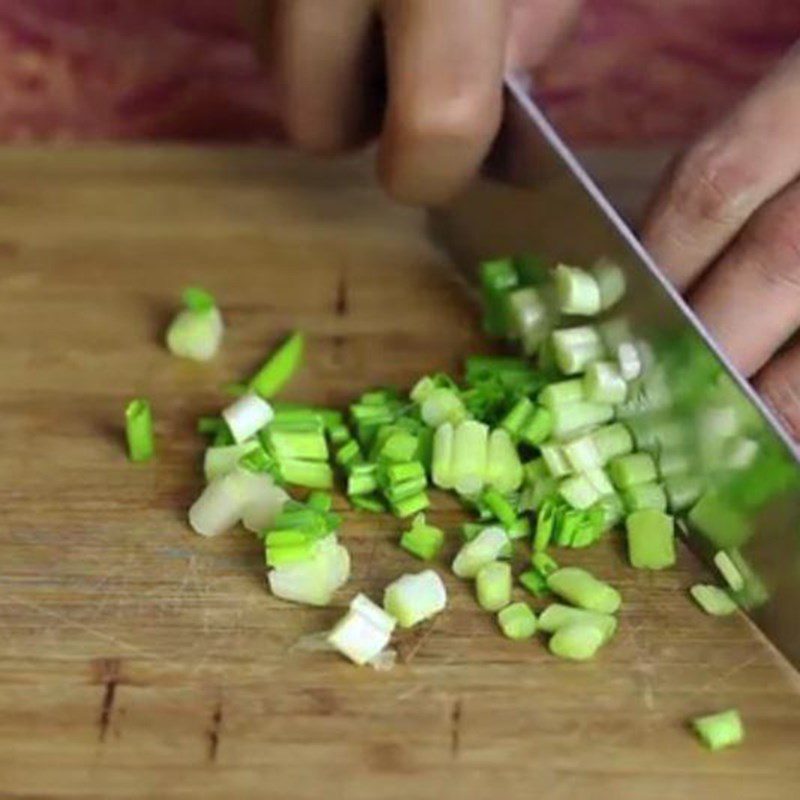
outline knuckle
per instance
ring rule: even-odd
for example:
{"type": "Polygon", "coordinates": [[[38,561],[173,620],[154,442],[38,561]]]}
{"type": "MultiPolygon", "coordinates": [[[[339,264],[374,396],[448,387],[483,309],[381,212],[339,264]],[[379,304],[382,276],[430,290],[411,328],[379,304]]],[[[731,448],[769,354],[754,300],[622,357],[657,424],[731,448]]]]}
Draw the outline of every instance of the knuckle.
{"type": "Polygon", "coordinates": [[[779,363],[766,367],[759,379],[759,389],[766,402],[774,411],[795,440],[800,442],[800,368],[793,373],[786,365],[779,363]]]}
{"type": "Polygon", "coordinates": [[[754,259],[754,263],[764,280],[771,284],[800,292],[800,192],[778,200],[766,207],[755,216],[748,231],[749,245],[762,255],[754,259]]]}

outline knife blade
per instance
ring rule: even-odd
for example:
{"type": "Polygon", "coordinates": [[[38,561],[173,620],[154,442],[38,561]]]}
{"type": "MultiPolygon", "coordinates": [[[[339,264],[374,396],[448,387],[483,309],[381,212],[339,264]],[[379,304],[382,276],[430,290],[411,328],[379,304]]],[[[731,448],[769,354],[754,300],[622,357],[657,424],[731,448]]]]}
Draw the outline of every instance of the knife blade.
{"type": "Polygon", "coordinates": [[[431,230],[456,262],[473,272],[483,259],[534,254],[551,265],[559,262],[588,266],[603,260],[621,268],[628,288],[622,301],[597,321],[609,348],[634,345],[645,368],[631,387],[631,397],[617,413],[633,432],[638,449],[650,451],[659,463],[672,505],[679,509],[679,527],[692,548],[707,560],[728,559],[735,585],[730,592],[756,623],[796,667],[800,668],[800,535],[800,448],[715,344],[694,313],[663,276],[626,223],[581,166],[533,100],[523,79],[512,75],[506,81],[504,125],[480,176],[446,208],[430,213],[431,230]]]}

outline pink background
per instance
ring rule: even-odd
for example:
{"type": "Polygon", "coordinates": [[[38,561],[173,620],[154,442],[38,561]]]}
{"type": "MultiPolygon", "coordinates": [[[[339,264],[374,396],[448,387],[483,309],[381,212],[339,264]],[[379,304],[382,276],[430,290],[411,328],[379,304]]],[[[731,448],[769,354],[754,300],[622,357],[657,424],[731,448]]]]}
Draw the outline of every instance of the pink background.
{"type": "MultiPolygon", "coordinates": [[[[11,141],[115,138],[248,139],[276,133],[269,88],[237,23],[234,0],[0,0],[0,140],[11,141]]],[[[588,0],[576,37],[542,72],[539,80],[555,119],[573,140],[585,143],[675,141],[684,139],[715,118],[763,74],[800,34],[800,0],[588,0]]]]}

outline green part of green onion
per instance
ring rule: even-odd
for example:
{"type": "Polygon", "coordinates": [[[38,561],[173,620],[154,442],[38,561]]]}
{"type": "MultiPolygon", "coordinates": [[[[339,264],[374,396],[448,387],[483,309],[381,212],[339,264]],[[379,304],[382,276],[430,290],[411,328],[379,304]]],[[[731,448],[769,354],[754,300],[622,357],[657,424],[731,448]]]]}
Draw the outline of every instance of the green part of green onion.
{"type": "Polygon", "coordinates": [[[503,418],[500,423],[500,427],[505,430],[515,439],[519,438],[519,434],[529,417],[535,409],[533,402],[527,397],[521,397],[514,405],[503,418]]]}
{"type": "Polygon", "coordinates": [[[519,583],[531,594],[536,597],[543,597],[551,594],[546,578],[533,568],[522,573],[518,577],[519,583]]]}
{"type": "Polygon", "coordinates": [[[701,584],[695,584],[689,590],[692,597],[695,601],[707,614],[714,616],[726,616],[732,614],[737,610],[738,606],[728,592],[716,586],[701,584]]]}
{"type": "Polygon", "coordinates": [[[256,451],[264,452],[257,440],[249,440],[239,444],[235,444],[219,447],[210,447],[205,450],[203,467],[205,480],[209,482],[217,478],[230,473],[239,465],[242,459],[250,453],[256,451]]]}
{"type": "Polygon", "coordinates": [[[281,476],[286,483],[318,490],[329,490],[333,488],[333,473],[331,467],[326,463],[315,461],[307,461],[296,459],[282,459],[279,463],[281,476]]]}
{"type": "Polygon", "coordinates": [[[597,315],[601,309],[601,301],[600,290],[597,282],[592,274],[580,268],[559,264],[555,270],[555,283],[560,311],[565,314],[573,314],[587,316],[597,315]]]}
{"type": "Polygon", "coordinates": [[[551,411],[560,406],[575,403],[587,401],[584,384],[581,378],[577,378],[549,384],[539,393],[538,400],[543,406],[551,411]]]}
{"type": "Polygon", "coordinates": [[[563,480],[559,485],[559,493],[570,506],[575,509],[584,510],[592,506],[601,496],[589,479],[584,475],[574,475],[563,480]]]}
{"type": "Polygon", "coordinates": [[[480,277],[484,310],[484,329],[491,336],[500,337],[505,335],[508,331],[508,294],[519,284],[519,278],[511,259],[505,258],[485,262],[481,264],[480,277]]]}
{"type": "Polygon", "coordinates": [[[536,407],[526,422],[519,434],[520,440],[530,445],[537,446],[547,440],[554,430],[555,422],[553,412],[544,407],[536,407]]]}
{"type": "Polygon", "coordinates": [[[628,552],[630,562],[633,567],[640,569],[658,570],[673,566],[676,561],[674,527],[674,519],[669,515],[654,509],[644,509],[630,514],[626,520],[628,552]]]}
{"type": "Polygon", "coordinates": [[[519,278],[520,284],[526,286],[530,285],[537,286],[550,284],[552,273],[547,261],[543,257],[533,254],[525,254],[514,258],[514,266],[519,278]]]}
{"type": "Polygon", "coordinates": [[[613,423],[599,428],[592,432],[591,436],[595,446],[600,455],[602,464],[607,464],[611,459],[631,453],[634,447],[633,437],[627,427],[622,423],[613,423]]]}
{"type": "Polygon", "coordinates": [[[358,442],[353,439],[351,439],[340,447],[337,451],[335,457],[335,462],[348,471],[354,465],[362,462],[363,458],[358,442]]]}
{"type": "Polygon", "coordinates": [[[244,455],[239,460],[238,465],[242,467],[249,472],[256,473],[265,473],[270,475],[277,480],[280,478],[280,469],[278,464],[260,445],[244,455]]]}
{"type": "Polygon", "coordinates": [[[720,550],[714,556],[714,563],[720,573],[732,591],[737,592],[741,592],[745,586],[745,581],[743,576],[729,554],[725,551],[720,550]]]}
{"type": "Polygon", "coordinates": [[[584,385],[587,398],[592,402],[618,404],[627,400],[628,386],[617,365],[613,362],[599,361],[588,366],[584,376],[584,385]]]}
{"type": "Polygon", "coordinates": [[[498,625],[505,636],[511,640],[520,641],[530,639],[536,632],[536,615],[526,602],[515,602],[500,610],[497,615],[498,625]]]}
{"type": "Polygon", "coordinates": [[[418,449],[418,440],[416,436],[404,431],[398,431],[389,436],[381,446],[377,455],[379,459],[394,462],[407,462],[412,460],[416,456],[418,449]]]}
{"type": "Polygon", "coordinates": [[[572,438],[561,446],[561,451],[568,462],[571,469],[579,473],[602,467],[604,462],[591,433],[572,438]]]}
{"type": "Polygon", "coordinates": [[[691,724],[704,745],[711,750],[715,751],[739,744],[744,740],[744,728],[739,712],[735,709],[730,709],[725,711],[693,719],[691,724]]]}
{"type": "Polygon", "coordinates": [[[388,500],[392,503],[398,503],[418,494],[426,489],[427,485],[427,481],[425,477],[413,478],[404,481],[395,483],[385,488],[384,492],[388,500]]]}
{"type": "Polygon", "coordinates": [[[400,518],[406,518],[426,509],[430,506],[430,500],[428,496],[423,490],[416,494],[406,498],[393,502],[389,501],[394,515],[400,518]]]}
{"type": "Polygon", "coordinates": [[[552,410],[553,422],[553,437],[563,440],[570,437],[584,430],[611,421],[614,416],[614,406],[603,403],[595,403],[586,401],[559,406],[552,410]]]}
{"type": "Polygon", "coordinates": [[[514,521],[507,529],[509,539],[513,540],[530,538],[531,532],[531,525],[530,520],[526,517],[521,517],[514,520],[514,521]]]}
{"type": "Polygon", "coordinates": [[[682,512],[690,508],[702,495],[706,484],[702,477],[692,475],[675,474],[666,476],[663,481],[663,487],[666,494],[669,508],[674,513],[682,512]]]}
{"type": "Polygon", "coordinates": [[[603,631],[597,626],[587,622],[574,622],[558,628],[551,637],[548,644],[550,652],[560,658],[577,661],[585,661],[593,658],[604,642],[603,631]]]}
{"type": "Polygon", "coordinates": [[[359,510],[367,511],[373,513],[382,513],[386,511],[386,505],[378,498],[374,496],[364,496],[358,495],[349,497],[350,502],[353,507],[359,510]]]}
{"type": "Polygon", "coordinates": [[[603,524],[604,518],[602,510],[596,505],[586,510],[572,509],[563,509],[555,535],[555,545],[576,548],[587,547],[598,540],[605,529],[603,524]]]}
{"type": "Polygon", "coordinates": [[[742,546],[752,535],[753,531],[748,517],[732,504],[726,497],[708,489],[692,508],[688,515],[689,523],[712,544],[719,549],[737,548],[742,546]]]}
{"type": "Polygon", "coordinates": [[[217,308],[213,307],[203,310],[194,310],[187,308],[179,312],[171,322],[166,333],[166,345],[170,352],[177,356],[203,362],[211,359],[218,351],[224,331],[224,325],[221,314],[217,308]]]}
{"type": "Polygon", "coordinates": [[[662,486],[654,482],[649,483],[639,484],[630,487],[622,491],[622,496],[626,509],[630,512],[648,509],[655,509],[663,512],[667,510],[668,502],[666,494],[662,486]]]}
{"type": "Polygon", "coordinates": [[[182,293],[182,301],[185,307],[192,311],[203,312],[208,311],[216,307],[216,302],[214,297],[210,293],[203,289],[198,287],[188,287],[182,293]]]}
{"type": "Polygon", "coordinates": [[[503,527],[507,529],[511,527],[516,521],[516,510],[506,497],[492,487],[484,490],[481,496],[481,502],[485,504],[490,510],[495,518],[499,520],[503,527]]]}
{"type": "Polygon", "coordinates": [[[725,552],[741,575],[744,582],[743,589],[731,592],[737,603],[744,608],[749,609],[756,608],[767,602],[769,598],[769,592],[765,584],[740,552],[736,549],[730,549],[725,552]]]}
{"type": "Polygon", "coordinates": [[[461,525],[461,530],[462,536],[465,542],[471,541],[475,538],[485,529],[489,526],[485,523],[466,522],[461,525]]]}
{"type": "Polygon", "coordinates": [[[465,420],[456,427],[453,434],[452,457],[452,470],[453,488],[460,494],[468,496],[477,494],[483,488],[487,466],[488,444],[489,429],[485,424],[472,420],[465,420]]]}
{"type": "Polygon", "coordinates": [[[583,372],[592,363],[602,358],[605,352],[602,340],[596,328],[592,326],[580,326],[571,328],[554,331],[552,335],[552,341],[556,363],[563,374],[570,375],[575,375],[583,372]]]}
{"type": "Polygon", "coordinates": [[[234,444],[234,438],[227,424],[227,423],[217,431],[212,442],[212,447],[219,447],[234,444]]]}
{"type": "Polygon", "coordinates": [[[378,483],[375,471],[375,466],[371,464],[355,465],[348,478],[347,485],[347,494],[351,497],[357,495],[369,495],[378,489],[378,483]],[[369,470],[360,470],[361,467],[369,467],[369,470]]]}
{"type": "Polygon", "coordinates": [[[540,481],[550,477],[550,473],[543,458],[540,457],[527,462],[523,466],[523,479],[526,486],[533,486],[540,481]]]}
{"type": "Polygon", "coordinates": [[[610,461],[608,469],[611,480],[618,489],[625,489],[633,486],[652,482],[657,479],[657,469],[653,457],[647,453],[632,453],[627,455],[616,457],[610,461]]]}
{"type": "Polygon", "coordinates": [[[152,412],[150,404],[146,399],[138,398],[129,402],[125,409],[126,435],[129,459],[134,462],[142,462],[150,460],[153,456],[155,451],[155,440],[154,436],[152,412]]]}
{"type": "Polygon", "coordinates": [[[328,461],[328,449],[327,442],[321,428],[314,430],[289,430],[270,425],[267,430],[267,439],[270,450],[280,462],[285,459],[298,459],[312,461],[328,461]]]}
{"type": "Polygon", "coordinates": [[[441,529],[427,524],[423,513],[414,518],[410,529],[403,533],[400,540],[400,546],[416,557],[426,561],[434,559],[440,553],[445,541],[445,534],[441,529]]]}
{"type": "Polygon", "coordinates": [[[197,424],[197,432],[203,435],[209,435],[214,436],[221,430],[227,427],[225,421],[220,417],[203,416],[198,419],[197,424]]]}
{"type": "Polygon", "coordinates": [[[545,578],[552,573],[560,569],[558,564],[550,555],[545,552],[534,552],[531,557],[532,566],[545,578]]]}
{"type": "Polygon", "coordinates": [[[332,426],[329,430],[329,436],[332,443],[338,445],[342,445],[352,440],[352,435],[348,427],[344,424],[332,426]]]}
{"type": "Polygon", "coordinates": [[[309,508],[310,508],[321,513],[326,513],[332,511],[333,499],[331,493],[320,491],[312,491],[308,497],[306,502],[309,508]]]}
{"type": "Polygon", "coordinates": [[[282,344],[274,352],[250,380],[250,388],[264,398],[269,398],[275,395],[288,383],[300,366],[302,362],[305,343],[305,336],[300,332],[295,332],[282,344]]]}
{"type": "Polygon", "coordinates": [[[425,479],[426,475],[425,469],[422,463],[418,461],[408,461],[403,463],[392,463],[385,466],[384,471],[387,482],[391,485],[402,483],[409,480],[425,479]]]}
{"type": "MultiPolygon", "coordinates": [[[[274,416],[271,422],[271,426],[278,427],[284,426],[288,429],[299,428],[317,429],[325,427],[324,410],[293,403],[277,403],[273,405],[274,416]]],[[[337,414],[340,412],[326,412],[337,414]]]]}
{"type": "Polygon", "coordinates": [[[551,497],[543,502],[540,507],[537,516],[533,544],[533,549],[540,552],[546,550],[557,528],[564,506],[564,504],[560,497],[551,497]]]}
{"type": "Polygon", "coordinates": [[[495,561],[482,566],[476,576],[476,592],[478,603],[485,611],[496,612],[508,605],[511,601],[512,583],[512,574],[511,567],[507,562],[495,561]]]}
{"type": "Polygon", "coordinates": [[[580,568],[574,567],[563,567],[547,576],[548,585],[552,591],[571,603],[582,608],[603,613],[614,613],[619,609],[621,602],[621,597],[618,591],[608,584],[598,580],[588,572],[580,568]]]}
{"type": "Polygon", "coordinates": [[[604,643],[610,640],[616,632],[618,624],[617,620],[613,615],[572,607],[557,603],[553,603],[540,613],[538,621],[540,630],[550,633],[554,633],[559,629],[578,622],[587,623],[595,626],[601,631],[604,643]]]}

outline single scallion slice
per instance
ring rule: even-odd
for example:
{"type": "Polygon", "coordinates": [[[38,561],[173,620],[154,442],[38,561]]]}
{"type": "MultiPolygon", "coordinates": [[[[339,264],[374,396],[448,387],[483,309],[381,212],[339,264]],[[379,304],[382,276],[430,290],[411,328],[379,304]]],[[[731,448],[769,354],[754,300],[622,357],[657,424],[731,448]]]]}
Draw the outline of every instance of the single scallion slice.
{"type": "Polygon", "coordinates": [[[739,592],[743,590],[745,585],[744,577],[728,553],[720,549],[714,556],[714,563],[722,576],[730,588],[735,592],[739,592]]]}
{"type": "Polygon", "coordinates": [[[450,423],[445,423],[436,430],[433,442],[432,465],[432,479],[434,484],[443,489],[452,489],[454,485],[453,464],[454,429],[450,423]]]}
{"type": "Polygon", "coordinates": [[[603,635],[603,641],[605,642],[611,639],[615,633],[618,625],[616,617],[609,614],[572,607],[557,603],[553,603],[541,612],[538,619],[539,629],[549,633],[554,633],[561,628],[579,622],[583,622],[591,624],[598,628],[603,635]]]}
{"type": "Polygon", "coordinates": [[[591,326],[579,326],[579,327],[557,330],[552,335],[552,340],[556,362],[561,372],[567,375],[574,375],[582,373],[590,364],[602,358],[604,354],[604,346],[597,329],[591,326]]]}
{"type": "Polygon", "coordinates": [[[595,446],[600,454],[602,463],[607,464],[611,459],[631,453],[634,447],[633,437],[627,427],[622,423],[617,422],[598,428],[591,435],[595,446]]]}
{"type": "Polygon", "coordinates": [[[536,633],[536,616],[528,604],[524,602],[516,602],[507,606],[498,612],[497,619],[500,629],[507,638],[518,641],[529,639],[536,633]]]}
{"type": "Polygon", "coordinates": [[[526,422],[535,409],[533,402],[527,397],[521,397],[502,419],[500,423],[500,427],[509,433],[512,437],[517,438],[526,422]]]}
{"type": "Polygon", "coordinates": [[[511,567],[507,562],[495,561],[482,566],[476,576],[476,594],[479,605],[485,610],[491,612],[496,612],[508,605],[511,601],[512,581],[511,567]]]}
{"type": "Polygon", "coordinates": [[[284,459],[297,459],[317,461],[326,461],[328,457],[328,446],[324,435],[321,429],[302,429],[288,430],[273,426],[269,427],[267,434],[270,450],[280,462],[284,459]]]}
{"type": "Polygon", "coordinates": [[[548,584],[552,591],[568,601],[582,608],[603,613],[616,613],[621,603],[621,597],[618,591],[611,586],[597,579],[587,571],[576,567],[563,567],[547,576],[548,584]]]}
{"type": "Polygon", "coordinates": [[[216,536],[230,529],[240,521],[244,512],[245,497],[235,472],[215,479],[208,484],[189,510],[189,524],[198,533],[205,536],[216,536]]]}
{"type": "Polygon", "coordinates": [[[417,574],[406,574],[387,586],[384,592],[383,605],[386,612],[396,619],[401,627],[408,628],[431,617],[445,609],[447,598],[446,589],[440,577],[435,571],[429,569],[417,574]]]}
{"type": "Polygon", "coordinates": [[[626,509],[630,512],[648,509],[654,509],[662,512],[667,510],[668,504],[666,493],[661,485],[655,482],[638,484],[623,490],[622,496],[626,509]]]}
{"type": "Polygon", "coordinates": [[[584,475],[576,475],[564,479],[559,485],[559,493],[572,508],[582,510],[587,509],[602,497],[590,480],[584,475]]]}
{"type": "Polygon", "coordinates": [[[730,709],[725,711],[693,719],[692,726],[705,746],[714,751],[740,744],[744,739],[744,728],[739,712],[735,709],[730,709]]]}
{"type": "Polygon", "coordinates": [[[559,309],[562,313],[589,316],[597,315],[601,309],[601,300],[600,289],[594,275],[580,268],[559,264],[555,270],[555,283],[559,304],[559,309]]]}
{"type": "Polygon", "coordinates": [[[513,506],[506,497],[497,490],[493,488],[487,488],[481,496],[481,500],[491,511],[494,517],[498,519],[504,528],[509,529],[516,521],[516,512],[513,506]]]}
{"type": "Polygon", "coordinates": [[[628,552],[631,565],[640,569],[658,570],[673,566],[676,561],[674,538],[674,519],[669,515],[654,509],[644,509],[630,514],[626,520],[628,552]]]}
{"type": "Polygon", "coordinates": [[[347,494],[351,497],[357,495],[367,495],[373,493],[378,487],[378,483],[376,473],[376,468],[374,464],[360,464],[353,467],[348,477],[347,488],[347,494]]]}
{"type": "Polygon", "coordinates": [[[460,494],[468,496],[477,494],[482,488],[485,480],[487,464],[489,428],[484,424],[473,420],[465,420],[456,427],[453,434],[452,457],[452,469],[453,488],[460,494]]]}
{"type": "Polygon", "coordinates": [[[346,470],[350,470],[354,464],[360,463],[363,459],[362,458],[361,450],[357,441],[352,439],[344,444],[336,451],[335,462],[346,470]]]}
{"type": "Polygon", "coordinates": [[[507,431],[502,429],[497,429],[491,432],[488,441],[486,480],[490,487],[499,492],[505,494],[516,491],[521,485],[523,478],[522,465],[517,451],[507,431]]]}
{"type": "Polygon", "coordinates": [[[573,403],[582,402],[587,400],[583,379],[577,378],[550,384],[541,391],[538,397],[538,401],[546,408],[552,411],[557,407],[573,403]]]}
{"type": "Polygon", "coordinates": [[[635,485],[648,483],[657,480],[657,469],[652,456],[647,453],[631,453],[631,454],[615,457],[609,464],[609,474],[615,486],[620,489],[625,489],[635,485]]]}
{"type": "Polygon", "coordinates": [[[125,410],[126,436],[129,459],[135,462],[143,462],[152,458],[155,450],[155,442],[151,407],[148,401],[142,398],[138,398],[129,402],[125,410]]]}
{"type": "Polygon", "coordinates": [[[599,361],[589,365],[584,376],[585,393],[588,399],[593,402],[617,404],[624,402],[627,396],[628,386],[617,365],[611,362],[599,361]]]}
{"type": "Polygon", "coordinates": [[[578,621],[559,627],[551,637],[548,644],[550,652],[560,658],[577,661],[583,661],[592,659],[604,642],[603,632],[598,626],[588,622],[578,621]]]}
{"type": "Polygon", "coordinates": [[[281,390],[289,381],[302,363],[305,341],[304,335],[300,332],[295,332],[277,348],[251,379],[249,385],[252,391],[265,398],[271,398],[281,390]]]}
{"type": "Polygon", "coordinates": [[[364,595],[357,595],[351,603],[349,611],[334,627],[328,635],[328,642],[341,653],[358,665],[362,665],[374,659],[388,644],[397,621],[364,595]]]}
{"type": "Polygon", "coordinates": [[[669,475],[664,479],[663,486],[668,502],[668,507],[674,514],[689,509],[701,496],[706,486],[705,482],[701,477],[694,475],[679,475],[669,475]]]}
{"type": "Polygon", "coordinates": [[[549,334],[553,324],[552,313],[545,298],[539,289],[532,287],[525,287],[511,292],[508,297],[509,321],[509,332],[512,337],[519,339],[525,355],[533,355],[549,334]]]}
{"type": "Polygon", "coordinates": [[[380,499],[374,496],[358,496],[350,496],[349,499],[352,506],[356,509],[366,511],[373,513],[382,513],[386,511],[386,506],[380,499]]]}
{"type": "Polygon", "coordinates": [[[424,514],[419,514],[414,519],[410,529],[403,533],[400,540],[400,546],[414,556],[427,561],[434,559],[439,553],[444,545],[445,535],[442,530],[426,523],[424,514]]]}
{"type": "Polygon", "coordinates": [[[591,273],[597,283],[600,295],[600,301],[601,309],[605,311],[614,305],[624,296],[626,289],[626,280],[623,270],[616,264],[605,258],[601,258],[591,269],[591,273]]]}
{"type": "Polygon", "coordinates": [[[562,451],[572,470],[578,473],[603,466],[603,459],[592,434],[586,434],[574,438],[564,443],[561,447],[562,451]]]}
{"type": "Polygon", "coordinates": [[[270,570],[267,577],[271,591],[275,596],[289,601],[317,606],[324,606],[329,604],[335,591],[345,584],[350,574],[350,557],[345,547],[337,543],[333,535],[319,542],[311,559],[295,562],[270,570]]]}
{"type": "Polygon", "coordinates": [[[525,517],[519,517],[512,522],[506,530],[510,540],[525,539],[529,539],[531,534],[531,524],[529,518],[525,517]]]}
{"type": "Polygon", "coordinates": [[[424,422],[431,427],[436,428],[446,422],[456,425],[466,418],[466,410],[457,392],[450,388],[440,387],[432,390],[421,405],[420,414],[424,422]]]}
{"type": "Polygon", "coordinates": [[[549,438],[554,428],[554,419],[552,411],[544,407],[536,407],[526,421],[519,435],[520,440],[531,445],[538,446],[549,438]]]}
{"type": "Polygon", "coordinates": [[[249,393],[240,398],[223,410],[222,415],[236,443],[240,443],[254,435],[271,421],[274,415],[270,404],[254,393],[249,393]]]}
{"type": "Polygon", "coordinates": [[[642,360],[637,347],[631,342],[621,342],[616,349],[616,359],[620,369],[620,372],[626,381],[632,381],[636,379],[641,375],[643,368],[642,360]]]}
{"type": "Polygon", "coordinates": [[[519,280],[511,258],[504,258],[481,263],[480,276],[484,309],[484,329],[489,335],[497,337],[505,336],[508,332],[508,294],[517,287],[519,280]]]}
{"type": "Polygon", "coordinates": [[[502,527],[491,526],[484,529],[473,539],[462,546],[455,558],[452,565],[453,572],[457,577],[470,579],[476,576],[481,567],[499,558],[511,542],[502,527]]]}
{"type": "Polygon", "coordinates": [[[405,518],[414,515],[426,509],[430,506],[430,499],[424,491],[420,491],[416,494],[396,501],[390,501],[392,510],[395,515],[400,518],[405,518]]]}
{"type": "Polygon", "coordinates": [[[557,562],[549,555],[545,552],[534,552],[531,557],[532,566],[545,578],[560,568],[557,562]]]}
{"type": "Polygon", "coordinates": [[[540,450],[543,459],[552,477],[557,478],[563,477],[569,475],[573,469],[565,453],[562,445],[555,443],[549,443],[541,446],[540,450]]]}
{"type": "Polygon", "coordinates": [[[296,459],[283,459],[279,465],[281,477],[286,483],[318,490],[329,490],[333,488],[333,471],[327,463],[315,461],[308,461],[296,459]]]}
{"type": "Polygon", "coordinates": [[[531,594],[536,597],[543,597],[551,593],[546,580],[536,569],[531,569],[525,571],[518,576],[519,583],[531,594]]]}
{"type": "Polygon", "coordinates": [[[553,436],[558,439],[566,439],[585,430],[610,421],[614,418],[614,406],[604,403],[596,403],[587,401],[558,406],[552,411],[553,419],[553,436]]]}
{"type": "Polygon", "coordinates": [[[542,503],[537,514],[533,545],[534,550],[540,552],[545,550],[548,546],[557,528],[564,503],[559,496],[553,496],[542,503]]]}
{"type": "Polygon", "coordinates": [[[224,328],[222,317],[211,295],[199,288],[188,288],[183,294],[184,309],[175,316],[166,332],[166,342],[168,350],[175,355],[197,361],[208,361],[217,353],[222,339],[224,328]]]}
{"type": "Polygon", "coordinates": [[[708,614],[714,616],[726,616],[732,614],[739,608],[728,592],[716,586],[701,584],[695,584],[689,590],[692,597],[699,606],[708,614]]]}

